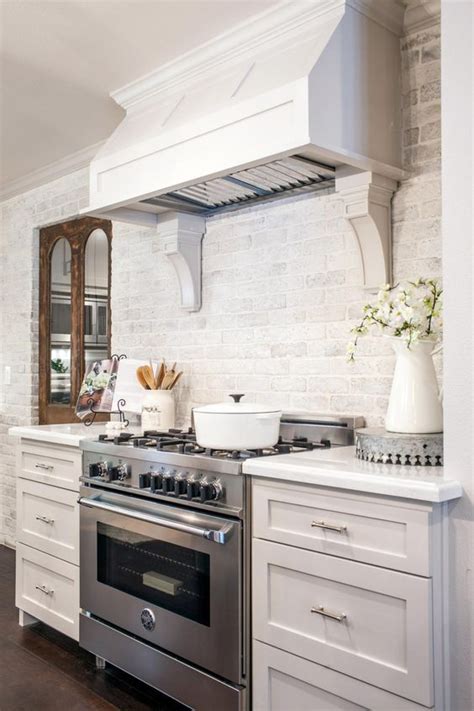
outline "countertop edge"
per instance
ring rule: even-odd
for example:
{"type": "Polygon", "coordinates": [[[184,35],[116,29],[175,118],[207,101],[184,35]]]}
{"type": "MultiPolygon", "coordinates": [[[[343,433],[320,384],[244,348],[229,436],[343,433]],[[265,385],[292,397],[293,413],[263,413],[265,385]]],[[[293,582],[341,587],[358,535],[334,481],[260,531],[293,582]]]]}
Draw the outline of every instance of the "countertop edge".
{"type": "Polygon", "coordinates": [[[309,471],[305,471],[293,464],[293,470],[285,469],[268,471],[253,462],[245,462],[243,469],[244,474],[260,478],[299,483],[387,496],[436,503],[441,503],[459,498],[464,494],[461,484],[455,480],[433,481],[413,481],[391,477],[383,480],[377,478],[377,474],[369,474],[365,475],[358,472],[337,471],[333,470],[327,471],[316,466],[309,471]]]}
{"type": "Polygon", "coordinates": [[[29,440],[54,444],[60,444],[79,448],[80,442],[84,439],[97,437],[96,431],[80,433],[72,433],[48,431],[41,431],[34,426],[30,427],[26,426],[15,426],[8,429],[8,434],[19,439],[29,440]]]}

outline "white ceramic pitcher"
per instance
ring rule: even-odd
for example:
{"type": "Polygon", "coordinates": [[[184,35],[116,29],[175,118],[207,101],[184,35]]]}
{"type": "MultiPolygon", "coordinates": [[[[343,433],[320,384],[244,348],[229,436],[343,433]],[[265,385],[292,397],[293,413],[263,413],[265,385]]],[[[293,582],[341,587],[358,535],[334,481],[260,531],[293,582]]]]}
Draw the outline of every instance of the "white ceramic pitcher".
{"type": "Polygon", "coordinates": [[[432,356],[435,344],[433,340],[420,340],[408,348],[406,342],[400,338],[394,337],[390,339],[396,355],[396,362],[385,426],[387,431],[392,432],[417,434],[438,433],[443,431],[443,410],[432,356]]]}

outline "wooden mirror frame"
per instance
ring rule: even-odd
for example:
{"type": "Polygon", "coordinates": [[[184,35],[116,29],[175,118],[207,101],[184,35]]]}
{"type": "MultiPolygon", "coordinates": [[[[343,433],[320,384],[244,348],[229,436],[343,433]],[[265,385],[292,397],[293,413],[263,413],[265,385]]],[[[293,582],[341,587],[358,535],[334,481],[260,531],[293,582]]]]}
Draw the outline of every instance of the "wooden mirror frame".
{"type": "Polygon", "coordinates": [[[112,225],[111,221],[90,217],[84,217],[40,229],[39,297],[39,424],[57,424],[79,422],[75,414],[75,406],[84,374],[84,306],[85,284],[85,252],[88,239],[94,230],[101,229],[108,239],[109,274],[108,295],[108,350],[110,354],[111,326],[110,291],[111,281],[111,253],[112,225]],[[71,373],[71,396],[69,405],[50,404],[51,370],[50,360],[51,336],[51,260],[54,247],[61,238],[66,238],[71,248],[71,355],[70,369],[71,373]]]}

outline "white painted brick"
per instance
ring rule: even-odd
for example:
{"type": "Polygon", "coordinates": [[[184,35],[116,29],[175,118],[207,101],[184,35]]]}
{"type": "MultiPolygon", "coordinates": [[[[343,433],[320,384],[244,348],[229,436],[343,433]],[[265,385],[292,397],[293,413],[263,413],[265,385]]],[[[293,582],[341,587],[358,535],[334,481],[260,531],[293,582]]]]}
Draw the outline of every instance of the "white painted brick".
{"type": "Polygon", "coordinates": [[[273,359],[289,357],[297,357],[306,356],[308,349],[308,344],[304,341],[300,342],[287,344],[278,343],[271,346],[271,356],[273,359]]]}
{"type": "Polygon", "coordinates": [[[279,392],[302,392],[306,391],[307,387],[306,382],[306,378],[302,377],[288,376],[278,377],[272,378],[271,382],[271,386],[272,390],[279,392]]]}
{"type": "Polygon", "coordinates": [[[343,394],[348,393],[350,388],[349,381],[347,378],[335,377],[319,377],[309,377],[307,380],[307,390],[309,391],[326,394],[329,392],[336,394],[343,394]]]}
{"type": "Polygon", "coordinates": [[[294,374],[317,375],[321,375],[328,374],[330,370],[330,363],[329,359],[312,357],[314,358],[295,358],[290,361],[290,373],[294,374]]]}

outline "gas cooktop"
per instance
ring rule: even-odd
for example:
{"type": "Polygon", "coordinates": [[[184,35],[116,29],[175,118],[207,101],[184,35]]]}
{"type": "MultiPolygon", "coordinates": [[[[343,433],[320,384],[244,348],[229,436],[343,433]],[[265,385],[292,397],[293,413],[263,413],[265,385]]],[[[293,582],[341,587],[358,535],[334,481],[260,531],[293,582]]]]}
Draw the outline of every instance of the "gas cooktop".
{"type": "Polygon", "coordinates": [[[276,444],[272,447],[263,449],[227,450],[207,449],[197,444],[195,434],[192,427],[185,431],[177,429],[172,429],[164,432],[154,431],[145,431],[142,436],[127,432],[122,432],[117,435],[100,434],[97,441],[118,446],[132,446],[140,449],[153,450],[160,452],[172,452],[188,455],[197,455],[226,460],[243,461],[249,458],[291,453],[306,450],[331,447],[330,439],[324,439],[318,442],[309,441],[307,437],[297,436],[290,440],[286,440],[281,436],[276,444]]]}

